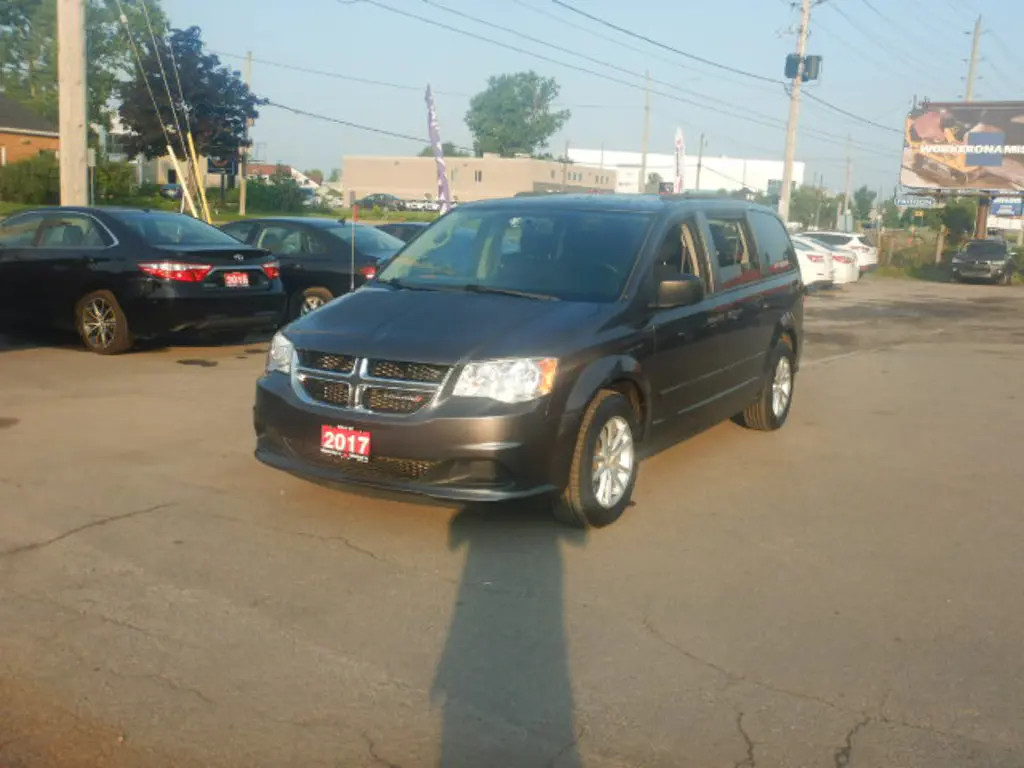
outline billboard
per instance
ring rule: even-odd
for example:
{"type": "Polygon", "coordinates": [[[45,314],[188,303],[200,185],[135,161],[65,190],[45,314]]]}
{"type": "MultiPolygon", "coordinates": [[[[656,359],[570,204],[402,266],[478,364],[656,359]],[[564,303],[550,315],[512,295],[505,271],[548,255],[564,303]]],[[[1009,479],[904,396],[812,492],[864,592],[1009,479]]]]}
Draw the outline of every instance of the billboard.
{"type": "Polygon", "coordinates": [[[1011,197],[999,197],[992,200],[991,215],[999,217],[1021,217],[1024,213],[1024,199],[1019,197],[1015,198],[1011,197]]]}
{"type": "Polygon", "coordinates": [[[1009,193],[1024,191],[1024,102],[994,102],[944,103],[933,102],[920,105],[908,115],[905,126],[905,140],[899,181],[905,188],[920,189],[1009,193]]]}

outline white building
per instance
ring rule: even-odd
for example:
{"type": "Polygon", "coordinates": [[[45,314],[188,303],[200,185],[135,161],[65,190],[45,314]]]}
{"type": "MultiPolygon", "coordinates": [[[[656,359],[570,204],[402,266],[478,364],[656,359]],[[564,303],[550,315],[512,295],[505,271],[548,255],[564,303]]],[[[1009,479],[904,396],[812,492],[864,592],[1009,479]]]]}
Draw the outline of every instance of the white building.
{"type": "MultiPolygon", "coordinates": [[[[763,193],[780,191],[784,163],[780,160],[765,160],[706,155],[702,158],[698,185],[698,157],[686,155],[684,165],[683,183],[685,191],[735,191],[744,188],[763,193]]],[[[636,193],[640,191],[640,171],[642,154],[638,152],[577,148],[569,148],[569,157],[573,162],[617,171],[617,192],[636,193]]],[[[675,181],[675,155],[648,153],[647,175],[658,174],[665,183],[675,181]]],[[[795,162],[793,168],[793,180],[798,185],[804,183],[805,163],[795,162]]]]}

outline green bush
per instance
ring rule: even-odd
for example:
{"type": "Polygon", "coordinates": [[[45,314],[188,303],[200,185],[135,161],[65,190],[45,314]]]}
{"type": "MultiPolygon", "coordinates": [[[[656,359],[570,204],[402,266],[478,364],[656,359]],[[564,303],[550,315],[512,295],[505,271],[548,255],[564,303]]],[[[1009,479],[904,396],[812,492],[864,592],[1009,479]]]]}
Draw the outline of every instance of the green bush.
{"type": "Polygon", "coordinates": [[[51,153],[44,153],[30,159],[0,167],[0,200],[33,205],[59,205],[60,195],[60,175],[59,166],[56,156],[51,153]]]}

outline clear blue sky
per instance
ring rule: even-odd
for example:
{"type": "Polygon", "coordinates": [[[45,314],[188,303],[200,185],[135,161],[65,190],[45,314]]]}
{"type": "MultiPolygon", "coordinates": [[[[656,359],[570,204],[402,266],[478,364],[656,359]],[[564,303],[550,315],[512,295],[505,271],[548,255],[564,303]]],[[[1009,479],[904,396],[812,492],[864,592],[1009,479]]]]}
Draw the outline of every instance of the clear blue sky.
{"type": "MultiPolygon", "coordinates": [[[[173,26],[200,25],[209,50],[240,55],[251,49],[255,58],[405,86],[401,89],[291,71],[261,63],[254,64],[253,87],[260,96],[307,111],[414,136],[427,136],[423,89],[429,82],[436,91],[442,137],[465,146],[472,142],[463,122],[469,96],[485,87],[487,76],[530,69],[556,78],[561,87],[560,103],[572,109],[572,120],[550,145],[557,154],[568,140],[575,146],[639,151],[643,132],[643,90],[416,21],[359,0],[162,0],[173,26]]],[[[913,96],[950,101],[963,96],[974,17],[983,16],[982,54],[976,100],[1024,99],[1024,50],[1016,39],[1022,23],[1020,0],[827,0],[813,9],[809,53],[823,55],[823,77],[811,92],[837,106],[898,130],[913,96]]],[[[642,80],[622,71],[649,72],[659,93],[652,99],[652,151],[671,152],[675,127],[682,126],[693,150],[702,131],[707,137],[707,154],[781,159],[785,129],[742,119],[785,122],[788,101],[780,85],[757,82],[692,61],[601,26],[546,0],[435,0],[439,4],[551,43],[550,48],[451,14],[423,0],[379,0],[388,5],[642,87],[642,80]],[[718,114],[701,104],[734,113],[718,114]]],[[[787,0],[637,0],[565,0],[579,9],[687,52],[749,72],[781,78],[784,56],[794,48],[798,13],[787,0]]],[[[807,182],[818,172],[832,189],[843,186],[847,133],[853,136],[854,183],[891,191],[898,171],[901,135],[858,123],[807,100],[801,118],[797,158],[808,162],[807,182]]],[[[402,154],[418,152],[422,144],[327,123],[265,107],[253,133],[263,159],[330,171],[344,154],[402,154]]],[[[241,69],[241,60],[224,57],[224,61],[241,69]]]]}

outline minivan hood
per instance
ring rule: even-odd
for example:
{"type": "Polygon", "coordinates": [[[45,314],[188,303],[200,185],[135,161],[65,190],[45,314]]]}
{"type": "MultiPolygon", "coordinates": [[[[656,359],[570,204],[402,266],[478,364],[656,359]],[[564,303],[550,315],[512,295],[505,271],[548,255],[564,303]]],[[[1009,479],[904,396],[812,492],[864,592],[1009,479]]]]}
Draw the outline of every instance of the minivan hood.
{"type": "Polygon", "coordinates": [[[460,361],[535,356],[559,356],[567,340],[577,334],[591,332],[613,305],[555,301],[542,301],[510,296],[453,291],[398,290],[370,285],[349,294],[290,324],[283,332],[300,348],[364,357],[452,365],[460,361]]]}

